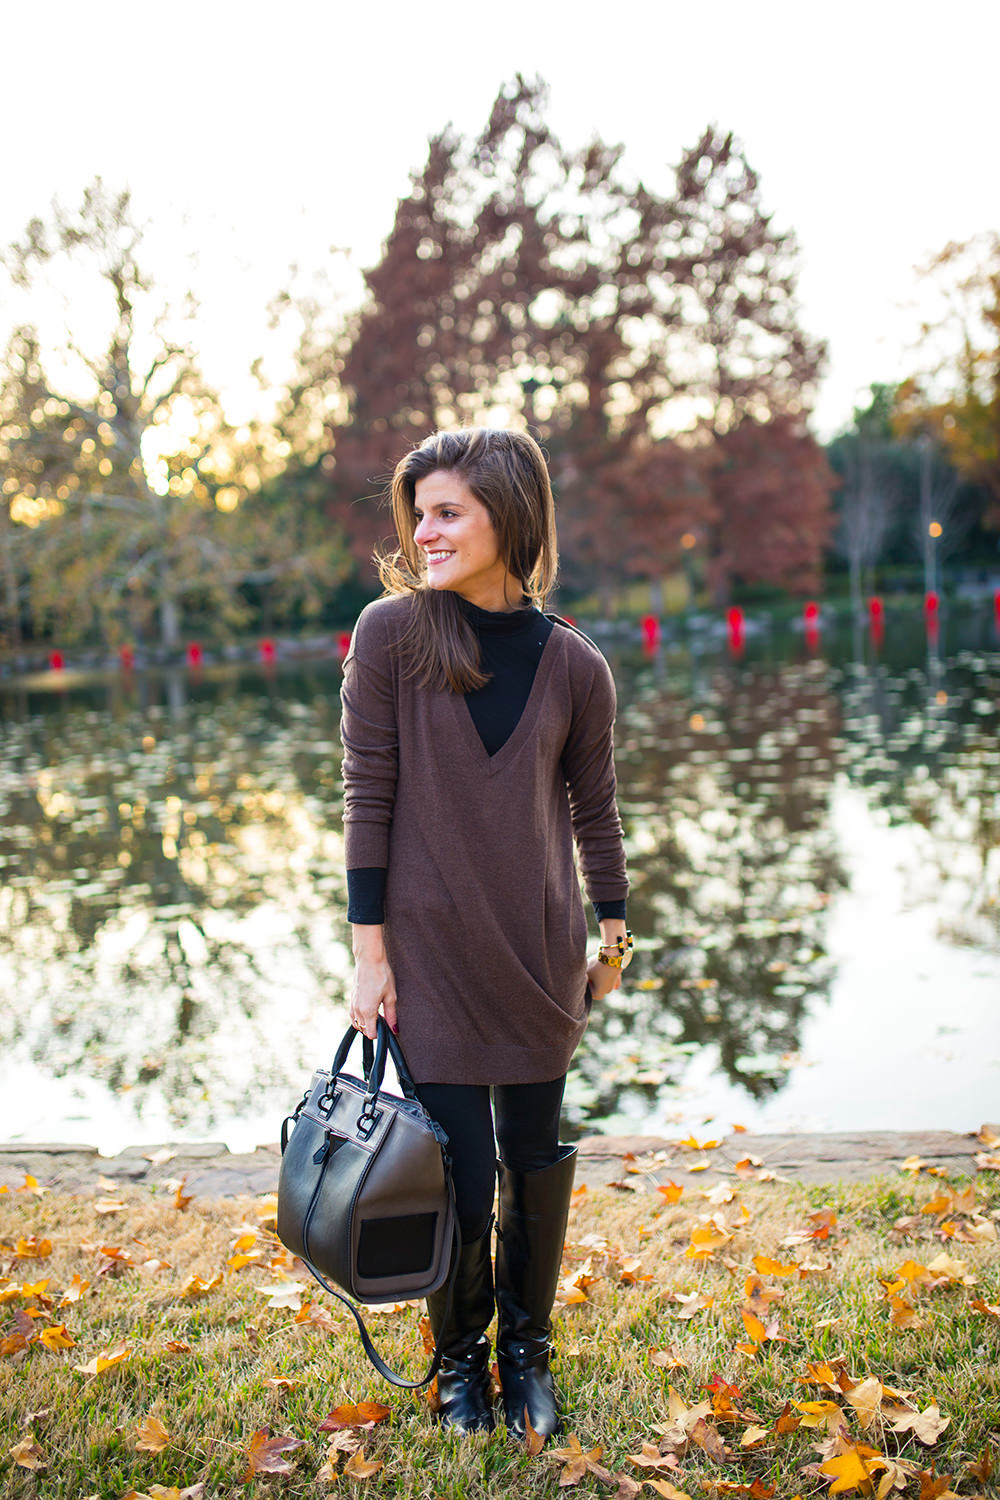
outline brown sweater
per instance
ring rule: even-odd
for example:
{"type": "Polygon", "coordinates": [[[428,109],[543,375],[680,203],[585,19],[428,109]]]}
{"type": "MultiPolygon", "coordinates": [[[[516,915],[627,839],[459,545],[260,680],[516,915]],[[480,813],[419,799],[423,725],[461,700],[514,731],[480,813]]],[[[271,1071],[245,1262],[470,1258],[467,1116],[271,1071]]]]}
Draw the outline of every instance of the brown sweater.
{"type": "Polygon", "coordinates": [[[342,725],[346,867],[387,866],[385,940],[397,987],[400,1040],[416,1082],[493,1084],[549,1081],[564,1073],[586,1025],[586,921],[573,854],[574,836],[588,895],[593,900],[621,900],[628,894],[621,828],[616,806],[612,735],[616,693],[602,653],[583,634],[559,621],[545,644],[527,704],[514,732],[493,757],[487,754],[462,695],[420,687],[402,674],[392,643],[404,630],[411,601],[395,596],[368,605],[358,620],[345,666],[342,725]]]}

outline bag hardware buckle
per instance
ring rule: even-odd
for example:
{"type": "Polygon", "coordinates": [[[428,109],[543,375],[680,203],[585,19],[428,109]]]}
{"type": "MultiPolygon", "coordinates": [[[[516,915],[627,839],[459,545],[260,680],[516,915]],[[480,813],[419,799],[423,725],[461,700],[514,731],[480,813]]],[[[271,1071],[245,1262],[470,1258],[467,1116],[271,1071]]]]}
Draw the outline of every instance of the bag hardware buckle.
{"type": "Polygon", "coordinates": [[[362,1111],[356,1122],[357,1133],[361,1139],[368,1140],[378,1124],[382,1117],[383,1111],[375,1108],[374,1101],[366,1098],[362,1111]]]}

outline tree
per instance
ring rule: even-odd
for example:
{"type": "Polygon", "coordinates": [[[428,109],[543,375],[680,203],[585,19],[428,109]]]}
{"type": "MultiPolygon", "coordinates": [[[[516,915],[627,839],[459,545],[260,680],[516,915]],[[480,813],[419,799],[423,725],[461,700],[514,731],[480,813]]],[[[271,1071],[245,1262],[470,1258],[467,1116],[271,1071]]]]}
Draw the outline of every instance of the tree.
{"type": "MultiPolygon", "coordinates": [[[[426,163],[401,201],[379,263],[366,274],[367,297],[342,347],[329,349],[328,370],[337,364],[346,403],[329,418],[333,513],[351,534],[359,561],[389,526],[372,504],[399,457],[437,425],[494,420],[527,424],[546,446],[557,490],[566,576],[579,585],[609,588],[624,573],[653,578],[680,563],[682,536],[707,536],[715,561],[727,556],[718,537],[725,519],[711,490],[714,445],[746,417],[760,424],[777,417],[803,425],[821,350],[798,329],[794,299],[794,247],[760,211],[757,180],[731,137],[709,131],[682,161],[673,193],[661,194],[625,178],[621,149],[596,140],[576,151],[564,148],[545,120],[545,87],[520,76],[500,91],[483,132],[470,143],[448,128],[431,141],[426,163]]],[[[810,539],[822,531],[822,458],[816,454],[809,501],[820,509],[804,531],[810,539]]],[[[771,488],[759,486],[760,504],[770,503],[771,488]]],[[[785,430],[776,434],[776,449],[787,450],[785,430]]],[[[765,442],[753,450],[766,463],[765,442]]]]}
{"type": "Polygon", "coordinates": [[[717,602],[725,600],[732,580],[782,582],[815,580],[828,530],[832,478],[820,450],[807,433],[806,422],[825,355],[824,345],[801,330],[796,299],[797,249],[793,234],[776,230],[762,205],[759,179],[734,135],[710,126],[677,166],[675,192],[661,210],[658,243],[669,295],[667,356],[675,407],[684,406],[699,439],[717,452],[709,466],[711,496],[706,543],[708,578],[717,602]]]}
{"type": "MultiPolygon", "coordinates": [[[[260,568],[261,515],[251,528],[237,523],[234,512],[279,463],[227,421],[220,401],[200,377],[193,349],[194,300],[188,297],[179,309],[158,298],[144,259],[142,226],[135,220],[128,191],[111,192],[96,178],[76,211],[54,202],[48,223],[36,217],[4,258],[14,287],[36,311],[65,302],[63,328],[44,355],[39,331],[26,321],[14,331],[4,361],[2,446],[10,520],[31,530],[26,563],[31,612],[37,626],[79,636],[98,632],[113,637],[142,630],[156,620],[161,644],[174,647],[180,640],[182,608],[193,603],[234,624],[247,619],[239,585],[260,568]]],[[[330,569],[321,551],[302,564],[281,528],[273,528],[264,542],[270,569],[330,569]]]]}
{"type": "Polygon", "coordinates": [[[938,299],[938,308],[922,325],[919,351],[920,371],[899,388],[896,418],[898,430],[907,436],[929,431],[943,447],[961,476],[982,487],[988,500],[985,522],[994,529],[1000,527],[1000,232],[989,232],[946,246],[923,271],[925,282],[938,299]]]}

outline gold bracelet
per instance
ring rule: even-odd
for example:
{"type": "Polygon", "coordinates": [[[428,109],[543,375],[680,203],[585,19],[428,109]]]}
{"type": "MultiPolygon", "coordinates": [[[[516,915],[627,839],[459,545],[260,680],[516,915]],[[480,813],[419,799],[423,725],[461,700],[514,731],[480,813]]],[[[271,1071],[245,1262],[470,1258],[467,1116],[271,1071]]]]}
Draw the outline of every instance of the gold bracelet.
{"type": "Polygon", "coordinates": [[[613,943],[600,945],[598,953],[598,961],[608,966],[624,969],[632,962],[634,943],[632,931],[626,929],[625,935],[616,939],[613,943]]]}

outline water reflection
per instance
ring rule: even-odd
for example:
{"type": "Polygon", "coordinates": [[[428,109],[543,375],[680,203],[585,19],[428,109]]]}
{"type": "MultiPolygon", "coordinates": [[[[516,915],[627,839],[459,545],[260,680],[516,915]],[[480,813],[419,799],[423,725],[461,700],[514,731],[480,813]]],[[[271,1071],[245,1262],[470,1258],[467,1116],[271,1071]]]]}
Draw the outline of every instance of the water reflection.
{"type": "MultiPolygon", "coordinates": [[[[267,675],[253,668],[66,683],[62,697],[26,686],[0,693],[0,1136],[77,1138],[118,1145],[130,1140],[218,1135],[238,1145],[273,1138],[277,1118],[345,1023],[344,982],[348,967],[338,776],[339,673],[333,662],[267,675]]],[[[672,649],[615,659],[621,703],[617,745],[634,893],[629,912],[641,945],[626,986],[596,1010],[567,1094],[571,1128],[659,1126],[696,1097],[729,1103],[750,1121],[799,1088],[800,1064],[825,1018],[847,1013],[837,974],[860,975],[845,959],[844,901],[861,888],[856,861],[879,827],[906,830],[903,906],[926,914],[944,984],[969,952],[984,975],[1000,977],[1000,804],[1000,655],[981,646],[950,652],[916,634],[906,651],[898,638],[826,661],[800,639],[748,638],[743,655],[672,649]]],[[[972,1125],[991,1111],[971,1082],[972,1125]]]]}

